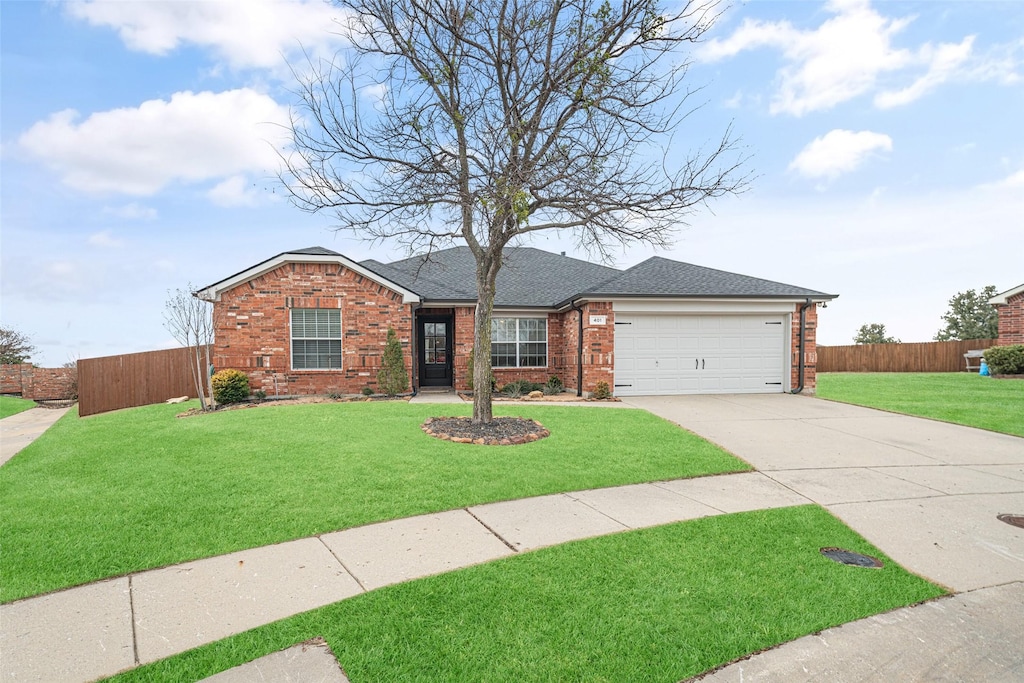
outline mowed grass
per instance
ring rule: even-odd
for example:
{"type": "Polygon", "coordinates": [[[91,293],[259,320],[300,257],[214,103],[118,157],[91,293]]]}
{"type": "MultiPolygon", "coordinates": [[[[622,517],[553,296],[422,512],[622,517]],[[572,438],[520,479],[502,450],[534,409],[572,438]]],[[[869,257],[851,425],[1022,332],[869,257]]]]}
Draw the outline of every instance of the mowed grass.
{"type": "Polygon", "coordinates": [[[942,595],[944,590],[902,569],[817,505],[712,517],[567,544],[379,590],[265,626],[116,677],[115,681],[196,680],[317,636],[324,636],[352,683],[387,681],[644,681],[673,683],[746,655],[819,630],[942,595]],[[883,558],[883,569],[848,567],[822,557],[819,550],[833,545],[883,558]]]}
{"type": "Polygon", "coordinates": [[[0,419],[5,418],[35,407],[36,403],[33,401],[16,397],[0,396],[0,419]]]}
{"type": "Polygon", "coordinates": [[[448,443],[424,434],[420,425],[430,416],[469,414],[470,406],[409,404],[401,401],[268,406],[179,419],[174,416],[188,406],[152,406],[80,419],[72,411],[0,470],[0,570],[3,576],[1,602],[108,577],[385,520],[491,502],[580,489],[748,470],[748,465],[698,437],[642,410],[568,407],[496,407],[496,412],[538,419],[552,435],[532,444],[499,447],[448,443]]]}
{"type": "Polygon", "coordinates": [[[819,397],[917,416],[927,417],[1024,437],[1024,380],[999,380],[972,373],[823,373],[817,375],[817,393],[819,397]]]}

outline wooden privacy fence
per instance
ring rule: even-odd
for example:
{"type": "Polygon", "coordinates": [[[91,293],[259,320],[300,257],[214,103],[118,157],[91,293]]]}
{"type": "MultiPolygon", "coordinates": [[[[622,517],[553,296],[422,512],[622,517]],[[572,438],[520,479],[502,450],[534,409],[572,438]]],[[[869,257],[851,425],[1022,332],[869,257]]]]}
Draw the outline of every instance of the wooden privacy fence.
{"type": "Polygon", "coordinates": [[[196,397],[196,391],[189,363],[190,354],[194,353],[195,347],[190,347],[78,360],[79,415],[83,416],[131,407],[160,403],[174,397],[185,396],[196,397]]]}
{"type": "Polygon", "coordinates": [[[841,346],[817,346],[817,372],[964,372],[966,367],[963,354],[970,350],[986,349],[997,344],[995,339],[915,343],[870,344],[841,346]]]}

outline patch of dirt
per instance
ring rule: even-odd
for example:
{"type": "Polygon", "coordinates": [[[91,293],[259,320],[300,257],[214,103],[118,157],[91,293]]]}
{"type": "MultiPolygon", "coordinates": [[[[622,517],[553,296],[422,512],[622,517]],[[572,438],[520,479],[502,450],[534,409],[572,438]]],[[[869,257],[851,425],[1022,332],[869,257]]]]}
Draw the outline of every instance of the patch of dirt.
{"type": "Polygon", "coordinates": [[[471,417],[434,417],[427,420],[422,426],[423,431],[427,434],[443,440],[449,440],[456,443],[469,443],[481,445],[515,445],[529,443],[549,436],[550,432],[539,423],[533,420],[516,417],[495,417],[490,424],[473,425],[471,417]]]}
{"type": "MultiPolygon", "coordinates": [[[[517,401],[538,402],[620,402],[620,398],[614,397],[606,399],[599,399],[580,397],[570,393],[563,393],[550,395],[546,395],[536,398],[531,398],[526,395],[515,398],[499,393],[494,393],[492,397],[493,402],[517,401]]],[[[460,391],[459,396],[465,401],[472,403],[474,396],[470,393],[461,393],[460,391]]]]}

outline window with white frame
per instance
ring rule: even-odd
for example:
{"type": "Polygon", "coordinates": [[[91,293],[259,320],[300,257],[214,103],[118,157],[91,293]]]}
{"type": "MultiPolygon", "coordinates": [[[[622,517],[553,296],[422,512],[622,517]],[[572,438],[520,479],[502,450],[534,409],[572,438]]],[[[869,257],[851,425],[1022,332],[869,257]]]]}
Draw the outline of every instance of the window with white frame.
{"type": "Polygon", "coordinates": [[[497,368],[516,367],[545,367],[547,363],[547,318],[491,318],[491,342],[492,366],[497,368]]]}
{"type": "Polygon", "coordinates": [[[342,346],[341,313],[340,309],[291,309],[291,334],[292,368],[297,370],[306,369],[340,369],[342,365],[342,346]]]}

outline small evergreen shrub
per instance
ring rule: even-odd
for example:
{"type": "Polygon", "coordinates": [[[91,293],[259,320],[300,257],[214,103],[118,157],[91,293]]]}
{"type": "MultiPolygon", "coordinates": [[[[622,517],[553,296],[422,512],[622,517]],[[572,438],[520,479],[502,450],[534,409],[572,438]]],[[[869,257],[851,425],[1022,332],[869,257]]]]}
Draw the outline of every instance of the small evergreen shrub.
{"type": "Polygon", "coordinates": [[[604,381],[600,381],[596,383],[593,393],[593,398],[601,400],[610,398],[612,396],[608,383],[604,381]]]}
{"type": "Polygon", "coordinates": [[[257,402],[261,402],[266,399],[267,393],[263,389],[259,389],[253,392],[253,396],[257,402]]]}
{"type": "Polygon", "coordinates": [[[372,388],[368,386],[366,386],[361,390],[363,395],[368,397],[373,395],[373,393],[374,393],[372,388]]]}
{"type": "Polygon", "coordinates": [[[560,393],[564,390],[564,386],[560,378],[555,375],[551,375],[542,389],[546,395],[555,395],[560,393]]]}
{"type": "Polygon", "coordinates": [[[409,387],[409,380],[404,361],[401,344],[394,329],[389,327],[387,334],[387,339],[382,361],[382,366],[377,375],[378,386],[381,392],[390,397],[407,391],[409,387]]]}
{"type": "Polygon", "coordinates": [[[1024,345],[1009,345],[992,347],[984,351],[984,357],[992,374],[1005,374],[1009,375],[1024,374],[1024,345]]]}
{"type": "Polygon", "coordinates": [[[219,404],[229,404],[241,402],[247,400],[250,394],[249,380],[248,375],[237,369],[225,369],[215,373],[211,379],[214,400],[219,404]]]}
{"type": "Polygon", "coordinates": [[[541,391],[544,387],[539,383],[533,382],[523,379],[518,379],[510,382],[503,386],[501,392],[513,398],[528,394],[533,391],[541,391]]]}

